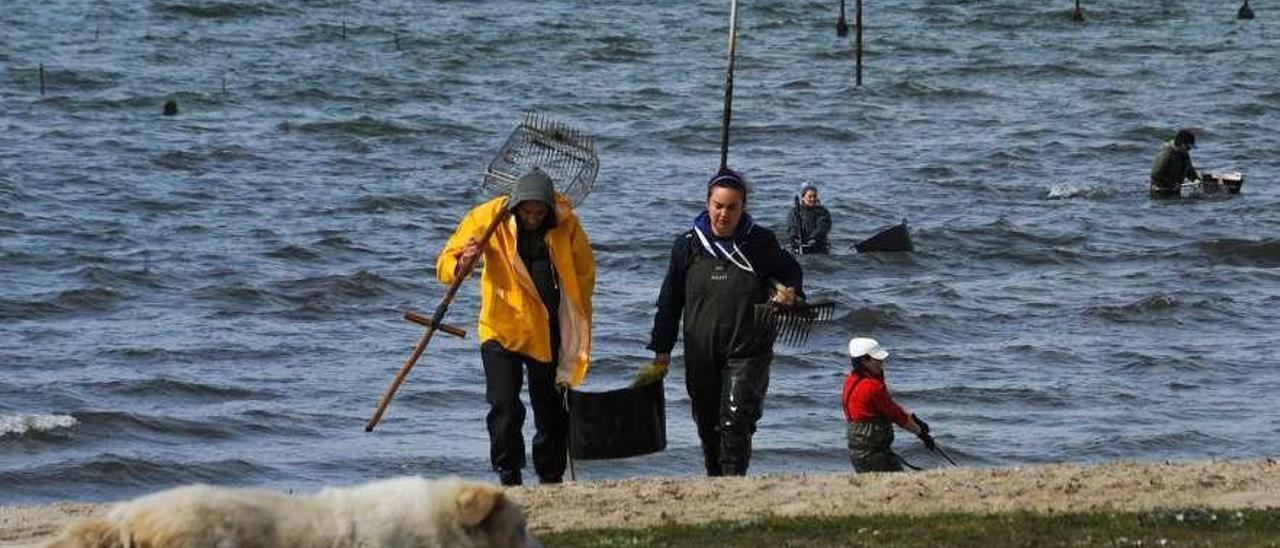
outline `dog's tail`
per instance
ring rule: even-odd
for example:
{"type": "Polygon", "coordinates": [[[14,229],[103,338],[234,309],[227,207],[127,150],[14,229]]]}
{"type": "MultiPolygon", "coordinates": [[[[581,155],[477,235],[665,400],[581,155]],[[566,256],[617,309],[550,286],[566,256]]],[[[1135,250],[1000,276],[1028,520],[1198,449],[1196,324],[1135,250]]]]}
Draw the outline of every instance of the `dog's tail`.
{"type": "Polygon", "coordinates": [[[93,518],[76,523],[65,530],[61,535],[45,544],[43,548],[129,548],[128,536],[122,529],[118,523],[102,518],[93,518]]]}

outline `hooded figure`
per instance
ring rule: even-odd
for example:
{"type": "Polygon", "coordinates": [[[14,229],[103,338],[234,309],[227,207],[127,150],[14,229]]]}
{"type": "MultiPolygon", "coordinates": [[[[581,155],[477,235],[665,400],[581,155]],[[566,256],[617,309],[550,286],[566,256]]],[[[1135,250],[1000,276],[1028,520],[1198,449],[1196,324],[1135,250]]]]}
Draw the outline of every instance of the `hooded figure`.
{"type": "Polygon", "coordinates": [[[831,228],[831,217],[829,211],[819,203],[817,187],[811,184],[806,184],[802,188],[789,215],[788,222],[788,240],[790,248],[797,254],[827,254],[829,250],[828,234],[831,228]]]}
{"type": "Polygon", "coordinates": [[[437,278],[448,286],[458,277],[464,259],[482,255],[485,265],[481,279],[481,307],[478,330],[486,381],[486,398],[490,407],[487,417],[491,448],[491,462],[502,484],[520,484],[525,458],[522,430],[526,410],[520,398],[523,377],[527,375],[536,428],[532,448],[535,469],[542,483],[560,483],[566,466],[568,419],[561,392],[565,386],[578,386],[586,374],[590,355],[592,298],[596,270],[590,245],[568,198],[556,192],[549,176],[536,168],[518,180],[507,197],[498,197],[471,210],[450,238],[437,260],[437,278]],[[503,213],[510,213],[482,248],[476,242],[493,220],[503,213]]]}
{"type": "Polygon", "coordinates": [[[754,306],[768,301],[775,282],[786,286],[772,297],[784,301],[801,295],[802,270],[794,258],[780,247],[773,232],[755,223],[746,211],[747,187],[740,174],[725,168],[708,182],[707,209],[695,218],[691,228],[675,239],[667,272],[662,283],[648,349],[655,351],[655,363],[667,365],[683,320],[684,357],[687,387],[708,476],[745,475],[749,464],[752,439],[767,390],[775,333],[767,324],[755,322],[754,306]]]}

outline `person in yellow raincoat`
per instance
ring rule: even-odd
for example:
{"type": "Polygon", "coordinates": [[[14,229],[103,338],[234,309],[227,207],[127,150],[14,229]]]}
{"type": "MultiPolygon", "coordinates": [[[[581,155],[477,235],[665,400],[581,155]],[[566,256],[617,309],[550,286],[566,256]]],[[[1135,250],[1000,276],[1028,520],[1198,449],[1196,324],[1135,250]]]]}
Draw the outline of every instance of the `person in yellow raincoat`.
{"type": "Polygon", "coordinates": [[[502,485],[520,485],[525,456],[522,429],[526,410],[520,399],[522,376],[527,375],[535,425],[532,451],[535,470],[541,483],[560,483],[566,466],[569,421],[561,390],[581,383],[588,369],[591,340],[592,297],[595,278],[594,260],[588,239],[567,197],[556,192],[549,176],[536,168],[516,181],[509,196],[496,198],[476,207],[466,215],[439,255],[436,267],[439,281],[449,286],[461,273],[463,263],[481,255],[485,261],[481,282],[482,301],[478,329],[489,409],[486,420],[489,432],[491,463],[502,485]],[[498,227],[483,247],[477,244],[487,227],[503,211],[513,214],[498,227]]]}

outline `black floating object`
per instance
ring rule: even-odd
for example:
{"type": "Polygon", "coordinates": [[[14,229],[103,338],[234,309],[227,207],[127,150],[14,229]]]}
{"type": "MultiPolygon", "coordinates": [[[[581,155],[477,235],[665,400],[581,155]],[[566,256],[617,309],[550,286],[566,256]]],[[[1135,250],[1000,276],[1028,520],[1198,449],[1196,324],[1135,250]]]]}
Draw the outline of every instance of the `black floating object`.
{"type": "Polygon", "coordinates": [[[570,415],[569,441],[571,458],[579,460],[617,459],[659,452],[666,448],[664,385],[660,380],[640,386],[603,392],[584,392],[570,390],[568,400],[570,415]]]}
{"type": "Polygon", "coordinates": [[[809,335],[816,324],[831,320],[834,315],[835,302],[784,304],[771,301],[755,305],[755,319],[758,325],[765,325],[776,332],[776,341],[784,344],[798,346],[807,342],[809,335]]]}
{"type": "Polygon", "coordinates": [[[1249,5],[1248,0],[1245,0],[1241,7],[1239,9],[1237,15],[1238,19],[1245,20],[1249,20],[1254,19],[1255,15],[1252,9],[1249,5]]]}
{"type": "Polygon", "coordinates": [[[167,100],[164,104],[162,114],[166,116],[175,116],[178,112],[178,106],[175,100],[167,100]]]}
{"type": "Polygon", "coordinates": [[[887,252],[914,251],[909,229],[905,219],[901,224],[890,227],[873,236],[855,244],[855,248],[859,253],[874,252],[887,252]]]}

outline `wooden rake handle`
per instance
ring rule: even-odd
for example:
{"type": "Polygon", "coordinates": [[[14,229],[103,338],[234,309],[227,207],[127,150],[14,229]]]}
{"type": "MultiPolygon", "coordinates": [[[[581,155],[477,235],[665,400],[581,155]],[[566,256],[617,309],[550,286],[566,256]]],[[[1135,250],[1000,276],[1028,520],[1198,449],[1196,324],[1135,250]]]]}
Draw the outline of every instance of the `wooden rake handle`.
{"type": "MultiPolygon", "coordinates": [[[[365,431],[370,432],[375,428],[398,389],[426,348],[437,329],[456,335],[453,330],[466,334],[462,330],[443,324],[443,318],[458,290],[474,268],[477,257],[462,264],[460,271],[430,319],[422,318],[428,322],[427,328],[415,346],[410,356],[384,392],[374,413],[365,426],[365,431]]],[[[477,242],[478,246],[482,249],[495,231],[508,217],[505,201],[500,210],[477,242]]],[[[415,321],[407,313],[406,318],[415,321]]]]}

